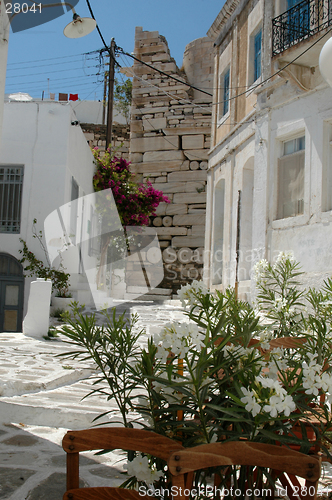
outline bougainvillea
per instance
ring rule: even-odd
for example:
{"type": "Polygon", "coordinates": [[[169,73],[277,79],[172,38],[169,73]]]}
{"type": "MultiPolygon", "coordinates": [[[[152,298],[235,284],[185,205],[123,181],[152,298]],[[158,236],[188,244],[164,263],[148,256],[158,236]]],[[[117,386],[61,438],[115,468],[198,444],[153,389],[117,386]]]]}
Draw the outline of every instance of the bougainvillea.
{"type": "Polygon", "coordinates": [[[134,175],[130,170],[130,164],[123,158],[114,157],[108,149],[102,156],[97,147],[92,150],[95,160],[96,166],[96,170],[93,181],[95,191],[99,191],[111,188],[117,207],[121,222],[125,226],[145,226],[149,224],[149,217],[155,215],[155,212],[160,202],[170,203],[170,201],[162,192],[155,189],[149,180],[144,184],[140,183],[136,183],[132,180],[134,175]]]}

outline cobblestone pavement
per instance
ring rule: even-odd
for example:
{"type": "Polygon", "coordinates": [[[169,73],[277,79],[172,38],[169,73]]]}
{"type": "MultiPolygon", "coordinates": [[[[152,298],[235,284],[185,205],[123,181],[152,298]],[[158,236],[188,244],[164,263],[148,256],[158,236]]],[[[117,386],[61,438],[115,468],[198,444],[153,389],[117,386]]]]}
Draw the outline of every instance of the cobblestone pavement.
{"type": "MultiPolygon", "coordinates": [[[[72,346],[64,342],[65,338],[61,336],[52,341],[32,338],[19,333],[0,333],[0,498],[15,500],[61,500],[65,489],[65,454],[61,446],[62,438],[68,429],[91,428],[93,419],[98,415],[110,409],[116,409],[115,405],[98,397],[82,399],[91,389],[95,373],[92,365],[75,360],[63,359],[57,355],[73,350],[72,346]]],[[[164,324],[170,321],[185,319],[178,300],[171,303],[133,302],[119,305],[116,310],[120,313],[125,312],[127,316],[137,313],[139,317],[137,328],[145,327],[146,333],[140,340],[145,345],[148,336],[161,329],[164,324]]],[[[116,453],[99,456],[87,452],[80,464],[82,481],[87,485],[96,486],[104,483],[101,478],[111,478],[113,486],[123,482],[121,457],[116,453]]],[[[115,412],[110,421],[120,421],[119,415],[115,412]]],[[[100,324],[103,319],[101,313],[95,313],[100,324]]]]}
{"type": "MultiPolygon", "coordinates": [[[[81,400],[90,390],[95,373],[93,367],[87,363],[62,358],[57,355],[73,350],[71,346],[63,342],[64,338],[60,337],[53,341],[40,340],[20,334],[2,333],[0,337],[0,498],[4,500],[61,500],[65,489],[65,454],[61,446],[62,439],[67,429],[91,428],[93,418],[115,406],[97,396],[81,400]]],[[[138,327],[146,328],[146,333],[140,340],[144,344],[150,335],[160,330],[164,324],[170,321],[186,319],[178,301],[167,303],[133,302],[120,305],[116,310],[130,314],[137,313],[140,317],[138,327]]],[[[105,478],[109,478],[112,485],[120,484],[125,478],[121,475],[123,464],[120,454],[114,452],[106,455],[98,456],[86,452],[80,461],[81,479],[84,484],[92,486],[105,485],[105,478]]],[[[332,489],[332,470],[329,466],[324,472],[321,485],[332,489]]],[[[119,420],[116,412],[110,420],[119,420]]],[[[102,322],[102,316],[97,312],[98,321],[102,322]]]]}

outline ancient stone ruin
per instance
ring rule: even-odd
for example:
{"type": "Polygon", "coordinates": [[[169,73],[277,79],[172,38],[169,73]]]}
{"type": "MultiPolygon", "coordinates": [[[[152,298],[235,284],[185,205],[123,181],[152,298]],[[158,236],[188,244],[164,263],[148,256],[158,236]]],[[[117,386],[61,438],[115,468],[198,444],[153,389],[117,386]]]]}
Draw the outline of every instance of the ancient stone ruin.
{"type": "MultiPolygon", "coordinates": [[[[201,278],[203,265],[206,201],[206,186],[208,153],[210,145],[211,113],[212,92],[213,76],[213,42],[207,37],[198,39],[187,45],[184,55],[183,66],[180,70],[171,55],[165,38],[156,31],[149,32],[137,27],[135,35],[135,57],[148,64],[163,71],[165,76],[136,60],[131,68],[126,68],[126,74],[133,77],[133,96],[131,113],[130,144],[130,159],[133,172],[137,173],[137,181],[148,180],[170,198],[171,204],[163,203],[158,207],[156,216],[151,220],[151,225],[156,229],[163,254],[165,276],[157,291],[160,295],[169,296],[176,293],[180,286],[192,280],[201,278]],[[193,85],[207,93],[190,88],[186,83],[193,85]],[[171,79],[167,75],[175,77],[178,81],[171,79]]],[[[134,272],[128,284],[128,291],[137,285],[134,272]]]]}

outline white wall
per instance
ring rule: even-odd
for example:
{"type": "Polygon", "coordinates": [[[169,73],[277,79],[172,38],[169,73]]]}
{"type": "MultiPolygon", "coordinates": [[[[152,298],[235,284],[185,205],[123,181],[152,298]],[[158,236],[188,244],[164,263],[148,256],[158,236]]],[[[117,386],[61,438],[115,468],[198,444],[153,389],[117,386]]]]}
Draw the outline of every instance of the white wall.
{"type": "MultiPolygon", "coordinates": [[[[93,192],[92,179],[94,167],[92,154],[80,127],[70,124],[76,118],[69,103],[45,102],[11,102],[5,104],[4,115],[4,123],[0,164],[9,165],[24,165],[24,172],[21,223],[21,234],[12,234],[0,233],[0,252],[6,252],[19,259],[20,237],[26,241],[30,250],[34,252],[38,258],[44,260],[42,251],[38,242],[32,236],[31,230],[34,217],[38,220],[37,228],[43,230],[44,220],[53,210],[70,201],[72,175],[80,187],[79,196],[93,192]]],[[[28,280],[26,280],[25,295],[25,305],[28,295],[28,280]]]]}
{"type": "MultiPolygon", "coordinates": [[[[325,211],[324,202],[324,191],[332,186],[327,184],[324,177],[325,168],[328,172],[331,180],[331,148],[330,144],[331,136],[325,133],[326,127],[331,127],[332,115],[332,89],[326,88],[319,91],[297,98],[282,106],[275,106],[270,115],[269,149],[267,153],[267,167],[268,181],[267,185],[268,211],[267,245],[268,251],[267,256],[271,261],[280,250],[293,249],[296,258],[301,264],[304,270],[309,273],[332,274],[332,210],[325,211]],[[304,214],[276,221],[276,208],[277,168],[281,142],[305,134],[304,214]]],[[[274,102],[278,102],[284,96],[281,88],[274,98],[274,102]]],[[[261,209],[263,209],[263,200],[261,199],[261,209]]]]}
{"type": "Polygon", "coordinates": [[[1,137],[3,121],[4,96],[5,88],[7,58],[8,49],[9,29],[9,23],[8,18],[4,11],[4,4],[3,0],[0,0],[0,144],[1,142],[1,137]]]}
{"type": "MultiPolygon", "coordinates": [[[[99,101],[71,101],[70,103],[76,115],[76,119],[82,123],[103,124],[103,115],[104,103],[99,101]]],[[[113,123],[126,124],[126,118],[113,109],[113,123]]],[[[105,125],[107,118],[107,107],[105,110],[105,125]]]]}

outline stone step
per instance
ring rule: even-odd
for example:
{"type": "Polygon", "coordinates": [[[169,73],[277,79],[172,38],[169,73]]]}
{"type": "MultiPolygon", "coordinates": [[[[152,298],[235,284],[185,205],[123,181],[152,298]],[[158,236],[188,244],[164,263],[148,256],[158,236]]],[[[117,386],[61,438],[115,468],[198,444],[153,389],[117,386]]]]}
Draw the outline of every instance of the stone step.
{"type": "Polygon", "coordinates": [[[162,288],[156,288],[151,290],[147,292],[147,288],[146,287],[134,286],[128,286],[127,289],[127,293],[138,294],[138,293],[146,295],[161,295],[170,296],[172,292],[170,289],[162,288]]]}
{"type": "Polygon", "coordinates": [[[99,396],[92,396],[83,400],[82,399],[96,387],[92,385],[95,378],[91,378],[60,388],[32,393],[19,396],[5,397],[0,397],[0,413],[6,421],[13,421],[31,425],[38,425],[54,427],[65,427],[75,429],[89,427],[97,416],[104,413],[109,410],[114,410],[114,414],[110,418],[106,416],[100,421],[105,422],[120,421],[120,416],[115,403],[99,396]]]}
{"type": "Polygon", "coordinates": [[[130,293],[126,293],[124,294],[124,298],[125,300],[134,301],[157,301],[164,302],[169,300],[172,298],[169,296],[150,294],[139,295],[130,293]]]}

